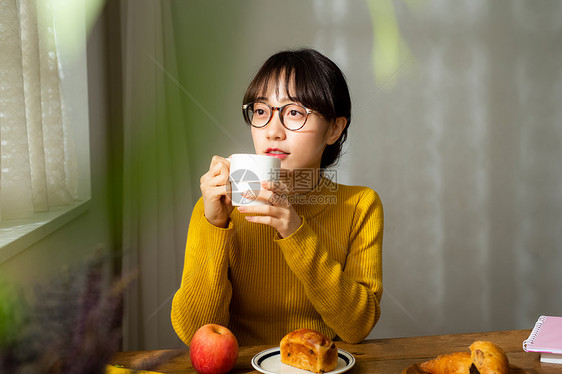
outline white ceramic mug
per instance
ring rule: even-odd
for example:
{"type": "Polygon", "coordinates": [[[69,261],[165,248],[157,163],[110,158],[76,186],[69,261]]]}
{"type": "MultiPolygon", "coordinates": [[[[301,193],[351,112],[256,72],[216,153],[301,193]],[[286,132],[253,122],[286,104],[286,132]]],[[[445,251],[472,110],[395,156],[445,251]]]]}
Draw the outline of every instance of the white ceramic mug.
{"type": "Polygon", "coordinates": [[[239,206],[258,205],[265,204],[265,202],[257,199],[261,190],[261,180],[276,181],[279,179],[279,172],[281,160],[277,158],[263,155],[249,154],[233,154],[230,158],[230,173],[229,177],[231,186],[231,198],[233,206],[239,206]]]}

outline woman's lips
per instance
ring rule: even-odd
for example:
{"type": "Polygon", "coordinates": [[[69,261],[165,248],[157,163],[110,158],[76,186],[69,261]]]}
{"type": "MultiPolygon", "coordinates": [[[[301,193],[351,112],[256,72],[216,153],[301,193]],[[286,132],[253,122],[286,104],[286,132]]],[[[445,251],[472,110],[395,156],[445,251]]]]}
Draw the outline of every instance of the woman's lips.
{"type": "Polygon", "coordinates": [[[289,154],[279,150],[275,149],[267,149],[265,153],[267,156],[274,157],[278,158],[282,160],[286,158],[289,154]]]}

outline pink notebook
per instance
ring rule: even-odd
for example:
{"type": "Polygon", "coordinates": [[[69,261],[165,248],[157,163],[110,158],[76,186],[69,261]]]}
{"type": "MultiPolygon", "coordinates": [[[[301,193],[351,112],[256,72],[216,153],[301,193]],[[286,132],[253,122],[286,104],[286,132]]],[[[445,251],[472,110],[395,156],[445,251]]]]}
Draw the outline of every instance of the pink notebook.
{"type": "Polygon", "coordinates": [[[538,352],[545,353],[562,354],[562,317],[550,316],[541,316],[536,323],[528,339],[523,342],[523,350],[530,352],[538,352]]]}

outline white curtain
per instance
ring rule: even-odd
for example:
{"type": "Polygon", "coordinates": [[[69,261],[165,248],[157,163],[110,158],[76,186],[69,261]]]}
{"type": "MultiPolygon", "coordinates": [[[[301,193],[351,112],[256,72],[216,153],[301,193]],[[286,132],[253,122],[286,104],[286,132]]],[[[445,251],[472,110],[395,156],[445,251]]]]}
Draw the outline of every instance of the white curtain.
{"type": "Polygon", "coordinates": [[[126,296],[126,303],[124,327],[124,350],[180,347],[181,343],[173,331],[170,320],[171,300],[180,283],[183,257],[190,208],[193,204],[189,183],[190,173],[187,154],[187,134],[180,103],[185,94],[177,77],[172,18],[169,3],[155,0],[121,0],[122,25],[124,133],[123,192],[123,266],[125,272],[134,269],[140,270],[138,281],[126,296]]]}
{"type": "Polygon", "coordinates": [[[46,211],[50,207],[70,204],[78,197],[78,178],[75,153],[70,125],[66,119],[60,87],[60,74],[57,53],[52,4],[49,0],[0,0],[0,7],[0,220],[30,217],[35,212],[46,211]]]}
{"type": "Polygon", "coordinates": [[[394,1],[390,10],[380,1],[321,0],[288,2],[307,17],[282,18],[273,2],[254,0],[235,2],[131,0],[127,15],[127,92],[129,97],[145,95],[144,100],[126,101],[128,117],[126,133],[137,133],[126,149],[133,150],[147,132],[151,138],[145,153],[144,173],[165,165],[158,173],[129,175],[126,190],[130,214],[125,217],[132,263],[142,263],[140,288],[129,306],[129,336],[137,335],[153,346],[165,340],[156,334],[156,319],[169,329],[168,303],[171,289],[178,288],[188,214],[194,202],[178,200],[173,207],[158,203],[174,185],[175,197],[200,196],[196,183],[213,154],[227,155],[241,150],[240,141],[251,147],[251,138],[240,116],[239,101],[249,81],[264,60],[279,49],[304,45],[313,47],[333,58],[348,76],[354,107],[349,141],[337,175],[338,182],[371,186],[380,193],[385,209],[384,280],[383,312],[372,336],[391,337],[532,327],[539,314],[560,314],[562,303],[558,288],[561,283],[562,183],[562,71],[561,67],[562,1],[531,2],[522,0],[449,2],[434,0],[424,2],[394,1]],[[195,181],[192,192],[182,184],[166,185],[166,178],[190,175],[186,154],[179,152],[177,161],[185,166],[174,169],[160,140],[164,131],[171,131],[173,141],[185,142],[178,120],[161,122],[165,125],[148,127],[163,117],[155,111],[164,107],[163,83],[175,87],[161,67],[176,75],[165,34],[172,25],[163,7],[170,2],[179,21],[173,28],[185,47],[178,49],[178,65],[188,93],[200,103],[183,102],[194,138],[190,162],[195,181]],[[370,46],[387,42],[384,20],[398,27],[389,39],[405,43],[412,58],[408,59],[399,43],[378,51],[377,58],[390,60],[390,70],[374,73],[383,61],[373,61],[370,46]],[[158,198],[143,198],[141,192],[127,195],[134,187],[160,190],[158,198]],[[208,108],[216,120],[206,119],[200,108],[208,108]],[[170,264],[169,252],[176,251],[177,264],[170,264]],[[167,224],[174,229],[168,237],[161,231],[167,224]],[[378,26],[372,26],[382,8],[378,26]],[[385,20],[392,13],[397,20],[385,20]],[[397,52],[393,59],[386,52],[397,52]]]}
{"type": "MultiPolygon", "coordinates": [[[[235,139],[250,145],[251,138],[241,119],[239,104],[244,90],[262,62],[277,50],[310,45],[329,56],[344,69],[351,89],[353,112],[346,152],[337,170],[338,183],[370,186],[380,193],[385,210],[384,257],[384,289],[381,318],[372,335],[378,337],[412,336],[444,333],[531,328],[540,314],[562,314],[562,300],[559,289],[562,282],[562,100],[562,2],[514,0],[428,1],[333,0],[289,1],[285,7],[300,10],[287,19],[274,2],[251,0],[239,2],[187,1],[172,1],[179,22],[174,27],[185,40],[178,64],[198,75],[185,86],[235,139]]],[[[226,155],[238,152],[242,147],[210,122],[198,136],[201,151],[193,154],[193,163],[201,175],[213,154],[226,155]]],[[[201,127],[205,119],[194,110],[186,113],[201,127]]]]}

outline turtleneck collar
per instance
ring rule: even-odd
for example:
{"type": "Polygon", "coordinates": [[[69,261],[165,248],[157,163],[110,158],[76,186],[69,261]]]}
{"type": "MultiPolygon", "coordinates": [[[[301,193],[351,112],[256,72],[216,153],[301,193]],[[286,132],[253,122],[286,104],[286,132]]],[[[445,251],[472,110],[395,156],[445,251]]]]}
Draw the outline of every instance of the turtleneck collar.
{"type": "Polygon", "coordinates": [[[304,217],[312,217],[318,214],[328,207],[336,203],[338,185],[326,177],[322,176],[315,188],[308,192],[303,194],[295,194],[290,197],[290,203],[298,214],[304,217]]]}

